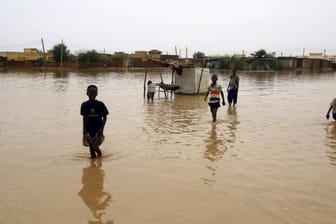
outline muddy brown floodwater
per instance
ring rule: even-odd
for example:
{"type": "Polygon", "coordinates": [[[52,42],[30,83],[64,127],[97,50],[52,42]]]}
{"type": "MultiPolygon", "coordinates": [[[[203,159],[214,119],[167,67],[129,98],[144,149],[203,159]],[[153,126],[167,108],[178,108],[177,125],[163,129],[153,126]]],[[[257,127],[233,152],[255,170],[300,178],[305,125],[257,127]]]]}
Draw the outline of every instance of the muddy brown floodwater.
{"type": "MultiPolygon", "coordinates": [[[[277,224],[336,223],[336,122],[324,119],[330,102],[335,96],[336,73],[262,73],[238,72],[241,80],[238,104],[235,108],[226,106],[219,108],[217,123],[212,123],[209,109],[202,96],[177,95],[164,99],[164,93],[156,94],[153,104],[143,99],[143,71],[113,72],[70,72],[61,74],[52,72],[0,71],[0,181],[0,223],[32,223],[36,224],[85,223],[157,224],[216,223],[254,224],[267,223],[277,224]],[[102,159],[90,160],[88,149],[81,145],[82,122],[79,112],[81,102],[87,99],[85,92],[88,84],[95,84],[99,87],[98,98],[105,103],[110,112],[105,130],[105,141],[102,146],[103,154],[102,159]]],[[[229,73],[219,73],[219,83],[227,87],[229,73]]],[[[151,71],[148,76],[154,82],[160,82],[159,71],[151,71]]],[[[163,76],[166,81],[170,81],[170,71],[164,71],[163,76]]]]}

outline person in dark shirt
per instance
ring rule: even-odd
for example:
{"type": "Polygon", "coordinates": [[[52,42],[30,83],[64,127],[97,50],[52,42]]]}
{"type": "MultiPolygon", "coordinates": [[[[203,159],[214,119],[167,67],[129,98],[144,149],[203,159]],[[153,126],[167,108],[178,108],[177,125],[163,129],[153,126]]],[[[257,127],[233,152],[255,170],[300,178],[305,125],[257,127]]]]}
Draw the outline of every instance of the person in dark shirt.
{"type": "Polygon", "coordinates": [[[102,143],[104,139],[103,133],[107,118],[108,113],[109,114],[108,110],[103,102],[96,100],[96,97],[98,93],[98,88],[94,85],[89,85],[87,88],[87,95],[89,99],[81,104],[80,114],[83,116],[83,146],[89,146],[90,150],[91,158],[101,157],[102,153],[99,147],[102,143]]]}
{"type": "Polygon", "coordinates": [[[330,104],[330,106],[328,110],[326,115],[326,119],[329,119],[331,110],[332,112],[332,116],[335,121],[336,121],[336,98],[334,98],[330,104]]]}
{"type": "Polygon", "coordinates": [[[237,73],[237,69],[235,68],[232,69],[232,74],[230,76],[230,80],[227,89],[228,94],[227,96],[229,105],[230,107],[232,103],[234,107],[237,103],[238,94],[239,86],[239,76],[235,73],[237,73]]]}

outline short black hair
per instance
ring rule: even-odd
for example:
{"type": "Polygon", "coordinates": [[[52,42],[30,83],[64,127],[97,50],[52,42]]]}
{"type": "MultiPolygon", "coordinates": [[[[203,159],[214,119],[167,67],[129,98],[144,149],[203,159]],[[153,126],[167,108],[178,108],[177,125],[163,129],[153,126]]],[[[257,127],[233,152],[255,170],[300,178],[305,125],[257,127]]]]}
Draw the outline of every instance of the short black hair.
{"type": "Polygon", "coordinates": [[[88,89],[94,88],[98,90],[98,87],[95,85],[89,85],[87,89],[88,92],[90,90],[88,89]]]}
{"type": "Polygon", "coordinates": [[[95,85],[89,85],[87,88],[87,93],[90,91],[88,90],[93,88],[97,90],[95,91],[98,91],[98,87],[95,85]]]}

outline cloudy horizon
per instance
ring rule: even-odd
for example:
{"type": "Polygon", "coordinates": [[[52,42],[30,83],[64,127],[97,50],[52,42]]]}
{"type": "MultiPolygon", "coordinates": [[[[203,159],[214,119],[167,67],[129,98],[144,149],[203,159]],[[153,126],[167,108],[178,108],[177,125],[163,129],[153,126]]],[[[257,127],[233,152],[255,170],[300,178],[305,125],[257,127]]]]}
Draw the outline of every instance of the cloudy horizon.
{"type": "Polygon", "coordinates": [[[136,1],[132,0],[116,1],[101,0],[93,1],[73,1],[12,0],[3,2],[0,9],[2,33],[0,40],[0,51],[19,51],[30,47],[42,49],[41,38],[43,39],[46,50],[50,50],[55,45],[63,42],[72,53],[93,49],[99,52],[113,53],[121,51],[127,53],[131,53],[135,51],[157,49],[166,54],[175,54],[175,48],[183,57],[188,53],[189,58],[194,53],[199,51],[209,55],[228,55],[244,53],[248,55],[260,49],[265,49],[268,53],[275,52],[277,56],[294,56],[316,52],[325,53],[329,55],[336,55],[336,32],[333,27],[336,21],[334,14],[336,7],[336,2],[331,0],[299,0],[295,1],[281,0],[275,3],[271,1],[263,0],[250,1],[246,0],[228,1],[215,0],[203,1],[198,0],[190,1],[183,1],[171,0],[170,3],[151,0],[136,1]]]}

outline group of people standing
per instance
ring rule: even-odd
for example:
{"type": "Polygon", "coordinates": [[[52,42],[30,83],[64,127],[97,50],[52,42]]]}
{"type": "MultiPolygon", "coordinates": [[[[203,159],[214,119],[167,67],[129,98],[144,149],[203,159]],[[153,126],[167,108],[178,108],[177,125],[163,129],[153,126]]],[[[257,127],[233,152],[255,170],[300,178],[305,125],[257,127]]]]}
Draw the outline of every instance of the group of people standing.
{"type": "MultiPolygon", "coordinates": [[[[89,99],[81,104],[80,114],[83,116],[83,145],[89,147],[91,158],[101,157],[102,153],[99,147],[104,140],[104,135],[103,133],[109,111],[103,102],[96,100],[96,97],[98,93],[98,88],[94,85],[88,85],[86,93],[89,99]]],[[[218,76],[214,73],[211,78],[211,83],[205,96],[204,100],[208,100],[213,122],[216,122],[218,109],[221,105],[220,103],[222,98],[222,105],[225,105],[225,101],[222,87],[218,82],[218,76]]],[[[229,106],[234,106],[237,104],[237,100],[239,87],[239,77],[237,74],[237,70],[233,68],[227,88],[227,98],[229,106]]],[[[327,120],[330,116],[330,112],[332,112],[332,117],[336,122],[336,98],[332,100],[332,101],[326,115],[327,120]]],[[[153,100],[155,88],[151,81],[148,82],[152,94],[147,94],[148,100],[153,100]]]]}
{"type": "MultiPolygon", "coordinates": [[[[219,77],[215,74],[213,74],[211,78],[212,83],[210,85],[204,99],[206,101],[208,98],[208,102],[210,109],[210,110],[212,117],[213,122],[216,122],[217,116],[217,112],[220,105],[221,97],[222,99],[222,104],[224,107],[225,103],[225,102],[223,90],[221,85],[217,83],[219,77]]],[[[238,94],[239,86],[239,77],[237,74],[237,69],[233,67],[232,71],[232,75],[231,73],[230,78],[227,88],[227,98],[229,106],[235,106],[237,103],[238,94]]]]}

